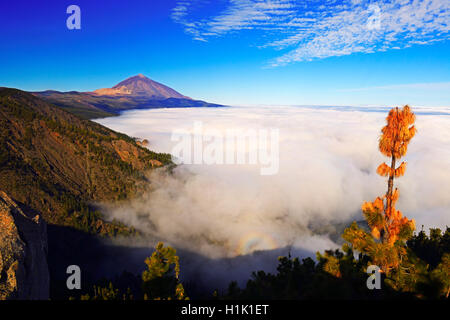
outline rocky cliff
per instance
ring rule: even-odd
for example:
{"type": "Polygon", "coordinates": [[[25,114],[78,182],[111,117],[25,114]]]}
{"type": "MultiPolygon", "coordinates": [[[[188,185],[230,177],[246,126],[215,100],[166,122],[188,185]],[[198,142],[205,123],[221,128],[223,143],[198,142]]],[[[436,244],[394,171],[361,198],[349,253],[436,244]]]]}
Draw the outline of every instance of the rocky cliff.
{"type": "Polygon", "coordinates": [[[49,272],[47,262],[47,253],[48,249],[46,224],[40,216],[26,213],[4,192],[0,190],[0,300],[5,300],[14,299],[25,300],[49,299],[49,272]]]}

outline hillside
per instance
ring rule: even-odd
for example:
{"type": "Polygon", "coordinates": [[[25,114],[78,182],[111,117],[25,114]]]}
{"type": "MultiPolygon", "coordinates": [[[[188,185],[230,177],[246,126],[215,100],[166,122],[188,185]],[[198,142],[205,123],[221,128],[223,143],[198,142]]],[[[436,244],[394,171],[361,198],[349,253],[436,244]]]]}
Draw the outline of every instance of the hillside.
{"type": "Polygon", "coordinates": [[[0,288],[0,300],[19,299],[49,299],[49,284],[50,280],[47,259],[48,245],[46,224],[39,215],[29,214],[25,212],[7,195],[2,191],[0,191],[0,288]]]}
{"type": "Polygon", "coordinates": [[[33,94],[49,102],[84,119],[91,119],[118,115],[120,112],[132,109],[165,108],[194,107],[223,107],[223,106],[189,98],[166,86],[150,79],[142,75],[138,75],[129,78],[110,88],[99,89],[92,92],[80,92],[74,91],[66,92],[62,92],[51,90],[40,92],[34,92],[33,94]]]}
{"type": "Polygon", "coordinates": [[[67,226],[89,233],[114,235],[120,233],[129,233],[129,229],[122,225],[103,221],[100,214],[91,205],[91,201],[111,201],[124,199],[134,194],[143,188],[145,180],[143,171],[152,167],[171,163],[170,155],[154,153],[140,146],[130,137],[113,131],[91,121],[83,120],[28,93],[14,89],[0,88],[0,190],[4,190],[12,199],[33,211],[40,212],[47,222],[54,225],[67,226]]]}

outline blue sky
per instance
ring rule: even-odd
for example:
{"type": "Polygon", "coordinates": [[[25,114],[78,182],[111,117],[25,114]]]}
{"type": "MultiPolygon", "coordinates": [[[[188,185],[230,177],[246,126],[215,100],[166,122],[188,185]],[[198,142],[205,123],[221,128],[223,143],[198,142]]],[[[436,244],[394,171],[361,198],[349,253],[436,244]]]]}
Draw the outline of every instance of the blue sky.
{"type": "Polygon", "coordinates": [[[190,0],[70,1],[18,0],[0,2],[0,86],[15,87],[30,91],[47,89],[88,91],[111,86],[132,75],[142,73],[191,97],[225,104],[394,105],[407,103],[428,106],[450,106],[450,0],[389,0],[380,1],[358,0],[295,1],[287,0],[190,0]],[[81,30],[68,30],[66,26],[66,8],[73,3],[81,8],[81,30]]]}

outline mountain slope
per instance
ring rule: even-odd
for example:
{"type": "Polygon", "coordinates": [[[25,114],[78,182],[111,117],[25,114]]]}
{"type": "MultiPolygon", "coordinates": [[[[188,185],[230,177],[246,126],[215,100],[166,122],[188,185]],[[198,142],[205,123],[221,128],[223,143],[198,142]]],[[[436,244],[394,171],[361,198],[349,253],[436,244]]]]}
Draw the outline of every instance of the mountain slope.
{"type": "Polygon", "coordinates": [[[146,181],[142,172],[155,166],[171,163],[170,155],[154,153],[140,146],[130,137],[113,131],[91,121],[83,120],[28,93],[14,89],[0,88],[0,188],[21,204],[36,212],[41,212],[46,221],[52,224],[74,227],[85,232],[105,234],[115,234],[128,231],[126,227],[116,224],[106,223],[90,204],[93,201],[111,201],[123,199],[139,191],[146,181]]]}
{"type": "Polygon", "coordinates": [[[170,98],[189,99],[191,98],[184,96],[173,89],[166,86],[150,79],[141,74],[131,77],[123,81],[111,88],[101,89],[95,90],[93,93],[100,95],[121,95],[144,96],[155,99],[165,99],[170,98]]]}
{"type": "Polygon", "coordinates": [[[51,90],[40,92],[34,92],[33,94],[65,110],[85,119],[97,118],[118,115],[120,112],[132,109],[165,108],[192,107],[224,107],[221,105],[208,103],[203,101],[191,99],[164,85],[148,78],[142,75],[137,75],[123,81],[111,88],[99,89],[92,92],[78,92],[74,91],[66,92],[60,92],[51,90]]]}

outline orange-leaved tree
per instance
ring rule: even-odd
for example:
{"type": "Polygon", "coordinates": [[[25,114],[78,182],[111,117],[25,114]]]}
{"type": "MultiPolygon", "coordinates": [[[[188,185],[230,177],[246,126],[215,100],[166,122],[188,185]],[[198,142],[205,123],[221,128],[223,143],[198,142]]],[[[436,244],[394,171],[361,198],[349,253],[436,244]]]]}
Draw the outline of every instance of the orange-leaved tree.
{"type": "Polygon", "coordinates": [[[406,167],[405,161],[396,167],[397,160],[406,154],[409,142],[414,137],[416,130],[414,126],[415,116],[407,104],[403,109],[395,108],[391,109],[387,118],[387,125],[382,128],[382,133],[379,143],[379,149],[382,154],[390,158],[391,164],[382,163],[377,170],[378,174],[388,178],[388,188],[385,195],[377,198],[372,202],[365,202],[362,206],[362,210],[371,232],[367,232],[358,226],[355,222],[345,230],[343,237],[358,251],[370,257],[371,262],[381,268],[382,272],[389,273],[392,268],[397,268],[401,262],[403,257],[406,253],[405,242],[412,234],[415,228],[415,222],[404,217],[400,211],[395,209],[395,204],[399,197],[399,192],[397,188],[394,189],[394,179],[404,175],[406,167]]]}

